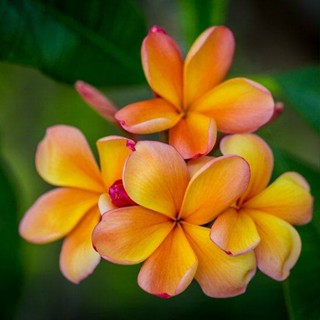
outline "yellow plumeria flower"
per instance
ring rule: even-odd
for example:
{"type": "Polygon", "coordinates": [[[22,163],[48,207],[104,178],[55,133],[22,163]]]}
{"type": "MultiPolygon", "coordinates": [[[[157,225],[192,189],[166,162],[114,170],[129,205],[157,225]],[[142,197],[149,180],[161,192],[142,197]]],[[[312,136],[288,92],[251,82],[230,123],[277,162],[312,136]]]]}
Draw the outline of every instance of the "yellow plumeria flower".
{"type": "Polygon", "coordinates": [[[65,277],[74,283],[78,283],[92,273],[100,260],[100,256],[92,249],[91,235],[95,226],[100,220],[101,216],[98,207],[98,202],[100,195],[109,191],[110,197],[106,199],[104,207],[112,209],[120,205],[131,205],[130,199],[127,203],[124,199],[117,199],[117,189],[122,188],[119,179],[121,179],[123,166],[127,157],[132,151],[132,141],[121,137],[113,136],[101,139],[97,143],[100,158],[101,172],[98,167],[88,144],[82,133],[74,127],[59,125],[48,129],[45,137],[38,147],[36,157],[36,168],[42,178],[51,184],[60,187],[50,191],[41,196],[26,213],[21,222],[19,231],[22,237],[30,242],[41,244],[52,242],[65,237],[60,256],[60,268],[65,277]]]}
{"type": "Polygon", "coordinates": [[[252,252],[236,257],[230,257],[210,240],[210,229],[205,226],[217,214],[229,207],[246,189],[249,179],[249,168],[247,162],[237,156],[226,156],[211,160],[194,174],[190,171],[181,155],[171,146],[160,142],[142,141],[135,144],[135,151],[128,157],[123,174],[123,182],[128,196],[138,205],[106,212],[93,232],[93,244],[102,257],[112,262],[122,264],[137,264],[145,260],[138,277],[138,282],[141,288],[150,293],[165,298],[179,294],[187,288],[194,277],[204,292],[210,297],[230,297],[243,293],[249,281],[255,273],[255,258],[252,252]]]}
{"type": "Polygon", "coordinates": [[[273,168],[273,154],[268,145],[258,136],[251,134],[238,134],[225,137],[221,143],[221,150],[224,155],[234,154],[242,157],[249,163],[251,174],[250,182],[246,191],[233,205],[216,219],[211,230],[211,238],[217,245],[228,253],[235,256],[254,250],[256,256],[258,268],[264,273],[276,280],[284,280],[289,274],[290,270],[295,264],[300,254],[301,248],[301,241],[297,232],[291,225],[302,225],[311,221],[313,201],[308,184],[302,176],[294,172],[288,172],[283,174],[267,187],[273,168]]]}
{"type": "Polygon", "coordinates": [[[273,114],[274,104],[271,94],[268,90],[256,82],[243,78],[236,78],[223,82],[232,62],[235,43],[233,35],[228,28],[221,26],[209,28],[203,32],[193,44],[184,61],[177,44],[160,27],[154,26],[143,42],[141,51],[143,68],[147,81],[156,95],[154,99],[133,103],[118,111],[115,116],[124,129],[130,132],[138,134],[145,134],[157,132],[169,129],[169,143],[175,147],[185,159],[194,158],[207,154],[212,150],[216,140],[217,130],[226,133],[242,133],[255,131],[269,120],[273,114]]]}

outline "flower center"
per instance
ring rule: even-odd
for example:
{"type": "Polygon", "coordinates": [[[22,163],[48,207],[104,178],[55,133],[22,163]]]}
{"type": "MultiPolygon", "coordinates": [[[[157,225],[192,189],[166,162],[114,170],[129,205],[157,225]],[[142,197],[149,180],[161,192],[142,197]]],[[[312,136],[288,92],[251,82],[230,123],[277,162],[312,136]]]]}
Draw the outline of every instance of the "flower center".
{"type": "Polygon", "coordinates": [[[129,206],[136,205],[136,204],[128,195],[124,188],[123,183],[121,179],[115,181],[109,189],[108,192],[111,199],[112,204],[119,208],[129,206]]]}
{"type": "Polygon", "coordinates": [[[243,200],[241,197],[239,198],[231,205],[230,204],[230,208],[232,208],[236,210],[237,211],[239,211],[241,208],[243,204],[243,200]]]}
{"type": "Polygon", "coordinates": [[[234,205],[230,205],[230,208],[235,209],[237,212],[240,208],[240,206],[236,203],[232,204],[234,205]]]}

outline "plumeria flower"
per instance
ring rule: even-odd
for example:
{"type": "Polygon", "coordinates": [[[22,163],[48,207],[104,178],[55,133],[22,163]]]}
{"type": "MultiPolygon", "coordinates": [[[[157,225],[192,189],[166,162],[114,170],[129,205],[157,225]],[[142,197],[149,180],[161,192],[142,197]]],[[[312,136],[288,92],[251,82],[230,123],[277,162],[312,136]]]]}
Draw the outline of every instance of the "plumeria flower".
{"type": "Polygon", "coordinates": [[[308,184],[302,176],[294,172],[287,172],[283,174],[267,187],[273,168],[273,154],[268,145],[258,136],[251,134],[239,134],[223,138],[221,145],[221,150],[224,155],[232,154],[241,156],[249,163],[251,174],[250,182],[246,191],[232,206],[217,218],[211,229],[211,239],[221,248],[231,255],[238,256],[254,249],[258,268],[264,273],[276,280],[283,280],[288,277],[290,270],[295,264],[300,254],[301,248],[301,241],[297,232],[291,225],[302,225],[311,221],[313,200],[308,184]]]}
{"type": "Polygon", "coordinates": [[[95,226],[100,220],[101,215],[98,206],[99,196],[109,191],[110,195],[109,200],[105,197],[104,208],[112,209],[124,205],[130,205],[131,200],[126,202],[117,191],[122,189],[121,179],[123,166],[127,157],[132,151],[132,141],[121,137],[113,136],[101,139],[97,143],[100,159],[101,173],[85,138],[79,130],[71,126],[58,125],[48,129],[46,135],[38,147],[36,155],[36,168],[42,178],[51,184],[60,187],[52,190],[41,196],[26,213],[21,222],[19,231],[22,237],[30,242],[40,244],[48,243],[65,237],[60,256],[60,268],[64,276],[74,283],[78,283],[92,273],[101,258],[92,247],[91,234],[95,226]]]}
{"type": "Polygon", "coordinates": [[[210,240],[210,228],[205,226],[215,215],[230,206],[246,189],[249,179],[249,165],[239,156],[227,156],[208,161],[201,169],[188,168],[183,158],[172,146],[155,141],[140,141],[135,146],[135,151],[128,157],[123,174],[123,182],[128,196],[138,205],[109,211],[103,214],[102,219],[93,232],[93,245],[102,257],[114,263],[123,264],[137,264],[145,260],[138,277],[139,287],[152,294],[165,298],[176,295],[185,290],[194,277],[208,296],[215,297],[229,297],[243,293],[249,281],[255,273],[255,258],[252,252],[236,257],[230,257],[210,240]]]}
{"type": "Polygon", "coordinates": [[[252,132],[256,130],[270,119],[273,113],[274,103],[270,92],[258,83],[245,78],[236,78],[222,82],[228,71],[232,61],[235,46],[232,32],[227,28],[222,26],[209,28],[203,32],[193,44],[184,61],[177,45],[160,27],[154,26],[144,40],[141,49],[143,67],[146,78],[156,97],[152,99],[131,104],[118,111],[115,116],[124,129],[132,133],[143,134],[158,132],[169,129],[169,143],[175,147],[185,159],[194,158],[207,154],[212,150],[216,140],[217,130],[226,133],[239,133],[252,132]]]}

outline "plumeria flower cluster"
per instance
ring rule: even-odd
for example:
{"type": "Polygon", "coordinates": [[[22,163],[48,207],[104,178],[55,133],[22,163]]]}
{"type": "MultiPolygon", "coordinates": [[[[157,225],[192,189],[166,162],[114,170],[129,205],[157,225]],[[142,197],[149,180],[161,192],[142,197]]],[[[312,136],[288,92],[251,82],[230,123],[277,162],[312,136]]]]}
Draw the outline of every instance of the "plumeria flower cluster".
{"type": "Polygon", "coordinates": [[[154,94],[153,99],[133,103],[119,110],[96,89],[81,81],[75,84],[81,96],[106,119],[119,125],[129,133],[140,134],[168,131],[168,143],[156,141],[136,140],[118,136],[110,136],[97,140],[100,162],[98,166],[82,133],[74,127],[60,125],[49,128],[36,153],[36,167],[43,179],[58,187],[40,197],[26,213],[20,224],[20,235],[32,243],[46,243],[64,238],[60,258],[60,268],[65,277],[77,284],[94,271],[101,258],[117,264],[142,264],[138,277],[139,286],[148,293],[164,298],[172,297],[184,291],[195,278],[206,295],[218,298],[235,296],[244,292],[257,269],[276,280],[285,280],[300,256],[301,242],[299,235],[292,225],[301,225],[311,221],[313,200],[307,181],[295,171],[285,173],[269,184],[273,168],[273,154],[267,143],[253,132],[270,120],[277,111],[270,92],[262,86],[248,79],[240,78],[223,81],[231,64],[234,50],[234,37],[227,27],[212,27],[204,31],[193,44],[184,61],[176,43],[162,28],[154,26],[142,43],[142,62],[146,78],[154,94]],[[209,155],[216,143],[218,130],[221,134],[220,156],[209,155]]]}

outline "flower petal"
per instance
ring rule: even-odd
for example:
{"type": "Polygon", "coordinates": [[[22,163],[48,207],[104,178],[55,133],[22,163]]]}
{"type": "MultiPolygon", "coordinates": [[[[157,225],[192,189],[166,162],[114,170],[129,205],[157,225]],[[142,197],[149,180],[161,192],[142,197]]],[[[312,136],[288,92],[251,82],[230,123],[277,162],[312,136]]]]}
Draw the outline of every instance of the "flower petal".
{"type": "Polygon", "coordinates": [[[256,224],[259,235],[261,239],[260,243],[255,250],[258,268],[264,273],[274,279],[281,281],[287,278],[291,269],[295,264],[299,257],[301,249],[301,241],[298,233],[290,224],[274,216],[259,211],[251,210],[245,210],[248,215],[253,219],[256,224]]]}
{"type": "MultiPolygon", "coordinates": [[[[179,48],[173,39],[163,32],[150,32],[144,40],[141,49],[142,62],[145,75],[150,86],[157,94],[170,102],[179,110],[181,109],[182,95],[183,60],[179,48]]],[[[156,31],[158,30],[154,29],[152,30],[156,31]]]]}
{"type": "Polygon", "coordinates": [[[210,236],[212,241],[228,254],[234,256],[245,253],[251,250],[257,246],[260,241],[260,238],[255,226],[255,224],[251,218],[244,213],[236,211],[237,210],[231,208],[226,211],[222,214],[218,216],[212,226],[210,236]]]}
{"type": "Polygon", "coordinates": [[[233,56],[235,44],[234,38],[232,32],[227,28],[222,26],[209,28],[202,33],[193,44],[185,60],[184,71],[184,84],[185,88],[184,97],[184,102],[186,106],[188,106],[205,94],[224,79],[230,67],[233,56]]]}
{"type": "Polygon", "coordinates": [[[229,133],[242,133],[255,131],[269,120],[273,114],[274,102],[270,93],[266,88],[250,80],[243,78],[236,78],[224,82],[210,91],[191,106],[189,110],[200,112],[214,119],[217,125],[218,131],[229,133]]]}
{"type": "Polygon", "coordinates": [[[168,217],[153,211],[137,206],[133,206],[116,209],[109,211],[103,215],[101,222],[96,227],[92,235],[93,245],[102,257],[112,262],[120,264],[136,264],[146,259],[155,251],[172,229],[174,225],[168,217]]]}
{"type": "Polygon", "coordinates": [[[178,294],[185,290],[191,282],[194,277],[197,267],[197,259],[180,225],[177,225],[170,233],[159,247],[147,260],[143,265],[138,276],[138,282],[141,288],[150,293],[162,297],[170,297],[178,294]]]}
{"type": "Polygon", "coordinates": [[[190,223],[202,225],[212,221],[215,217],[226,209],[246,190],[250,178],[248,163],[238,156],[223,156],[213,160],[206,165],[195,174],[189,183],[182,206],[180,214],[183,219],[190,223]]]}
{"type": "Polygon", "coordinates": [[[129,156],[124,173],[124,185],[128,195],[133,201],[142,206],[147,208],[164,214],[171,217],[175,217],[179,211],[189,179],[188,174],[187,167],[184,161],[177,151],[173,147],[160,142],[150,141],[143,141],[136,144],[136,151],[129,156]]]}
{"type": "Polygon", "coordinates": [[[217,131],[216,126],[214,120],[208,117],[198,113],[192,112],[188,112],[185,118],[181,119],[177,125],[170,129],[169,134],[169,143],[174,146],[185,159],[196,158],[209,153],[212,149],[215,143],[217,131]]]}
{"type": "Polygon", "coordinates": [[[19,229],[20,235],[29,242],[38,243],[46,243],[54,241],[61,238],[70,232],[76,225],[89,209],[97,205],[99,196],[98,194],[76,189],[62,188],[58,188],[48,192],[41,196],[25,214],[20,224],[19,229]]]}
{"type": "Polygon", "coordinates": [[[52,184],[57,186],[74,187],[97,192],[103,192],[104,188],[101,176],[99,170],[89,146],[83,134],[77,129],[70,126],[58,125],[47,129],[45,138],[39,143],[36,155],[36,164],[37,170],[43,179],[52,184]]]}
{"type": "Polygon", "coordinates": [[[249,163],[251,175],[249,185],[245,193],[241,198],[245,200],[249,199],[261,192],[267,185],[271,176],[273,168],[273,155],[271,150],[264,140],[256,135],[250,134],[235,134],[223,138],[220,145],[221,152],[225,155],[229,154],[233,154],[241,156],[249,163]]]}
{"type": "Polygon", "coordinates": [[[128,157],[132,152],[134,148],[134,141],[118,136],[110,136],[97,140],[97,146],[99,153],[101,171],[106,188],[109,189],[112,184],[116,181],[122,178],[122,174],[124,165],[128,157]]]}
{"type": "Polygon", "coordinates": [[[202,156],[202,157],[194,159],[189,160],[187,163],[188,170],[191,178],[205,165],[214,159],[213,157],[207,156],[202,156]]]}
{"type": "Polygon", "coordinates": [[[174,126],[179,120],[181,116],[177,111],[173,105],[165,100],[160,98],[143,101],[138,102],[128,105],[120,110],[116,114],[116,118],[121,126],[127,131],[138,134],[146,134],[163,131],[168,129],[174,126]]]}
{"type": "Polygon", "coordinates": [[[248,283],[254,275],[256,267],[254,254],[251,252],[235,257],[230,257],[213,243],[209,237],[210,229],[185,223],[183,226],[185,233],[198,259],[198,266],[195,278],[197,280],[205,294],[211,297],[222,298],[235,296],[245,292],[248,283]]]}
{"type": "Polygon", "coordinates": [[[60,268],[64,276],[72,282],[78,283],[90,275],[94,270],[100,261],[100,255],[93,249],[91,237],[93,230],[99,221],[101,216],[97,207],[96,206],[88,212],[70,234],[66,238],[63,242],[63,244],[60,256],[60,268]]]}
{"type": "Polygon", "coordinates": [[[244,204],[244,208],[258,209],[259,210],[273,215],[285,220],[291,224],[300,225],[308,223],[312,217],[313,198],[309,192],[309,185],[303,177],[297,173],[293,172],[288,172],[283,174],[264,190],[259,194],[244,204]]]}

